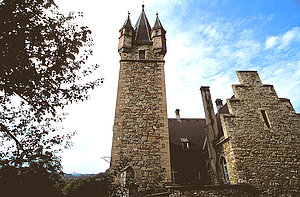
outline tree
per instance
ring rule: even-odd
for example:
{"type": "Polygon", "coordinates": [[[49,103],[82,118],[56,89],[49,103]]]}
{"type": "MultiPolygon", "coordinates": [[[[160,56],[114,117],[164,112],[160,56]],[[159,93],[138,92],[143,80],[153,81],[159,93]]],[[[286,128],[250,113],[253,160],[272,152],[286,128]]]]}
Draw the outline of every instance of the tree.
{"type": "MultiPolygon", "coordinates": [[[[90,47],[92,46],[91,31],[86,27],[76,25],[73,20],[79,16],[71,12],[67,17],[57,11],[57,7],[53,0],[0,0],[0,47],[1,51],[0,60],[0,143],[1,147],[0,152],[1,160],[0,167],[2,171],[11,167],[17,170],[17,175],[31,172],[33,168],[44,169],[50,174],[60,175],[61,170],[60,159],[54,155],[60,150],[63,143],[68,147],[71,134],[63,135],[57,134],[59,128],[55,128],[55,124],[63,119],[64,115],[58,112],[67,104],[88,99],[88,90],[92,89],[100,83],[100,78],[89,82],[82,80],[99,67],[95,65],[88,66],[84,64],[92,53],[90,47]]],[[[60,176],[51,176],[47,178],[55,180],[60,176]]]]}
{"type": "Polygon", "coordinates": [[[112,193],[116,190],[113,184],[113,178],[108,174],[98,174],[98,175],[86,179],[68,180],[64,183],[62,191],[63,192],[63,196],[68,197],[87,197],[85,196],[92,197],[101,197],[112,196],[112,193]]]}

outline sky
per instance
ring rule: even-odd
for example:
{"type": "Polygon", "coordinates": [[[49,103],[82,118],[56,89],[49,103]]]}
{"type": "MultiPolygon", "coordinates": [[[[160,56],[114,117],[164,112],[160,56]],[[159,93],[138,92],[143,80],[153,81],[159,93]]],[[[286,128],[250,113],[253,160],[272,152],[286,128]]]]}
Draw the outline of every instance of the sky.
{"type": "MultiPolygon", "coordinates": [[[[169,118],[175,118],[175,109],[180,109],[181,118],[204,118],[201,95],[199,90],[201,86],[210,86],[213,101],[217,98],[221,98],[224,102],[233,95],[232,84],[239,84],[236,74],[236,70],[256,70],[264,84],[273,84],[279,98],[289,98],[297,113],[300,113],[300,0],[145,0],[145,11],[150,24],[154,25],[156,14],[158,12],[160,20],[167,33],[167,53],[165,57],[165,74],[168,114],[169,118]]],[[[104,83],[90,93],[90,100],[63,108],[69,113],[63,124],[65,130],[76,131],[77,135],[73,139],[73,147],[64,151],[62,155],[62,162],[64,173],[96,173],[103,172],[109,168],[109,162],[105,161],[103,157],[109,161],[112,139],[112,132],[116,101],[120,57],[117,50],[118,45],[119,31],[125,20],[129,10],[133,26],[141,13],[143,0],[112,0],[108,1],[90,0],[55,0],[61,12],[66,13],[70,11],[83,12],[83,16],[78,23],[89,27],[92,31],[92,36],[94,41],[93,54],[89,61],[90,64],[99,64],[101,68],[94,73],[94,77],[104,78],[104,83]]]]}

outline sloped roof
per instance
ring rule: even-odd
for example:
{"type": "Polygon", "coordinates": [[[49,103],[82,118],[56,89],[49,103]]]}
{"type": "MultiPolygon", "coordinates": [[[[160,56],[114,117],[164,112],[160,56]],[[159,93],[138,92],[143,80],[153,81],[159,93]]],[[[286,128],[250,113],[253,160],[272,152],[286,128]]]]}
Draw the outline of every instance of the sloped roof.
{"type": "Polygon", "coordinates": [[[170,140],[170,146],[171,166],[173,173],[173,183],[178,184],[207,184],[208,179],[206,175],[205,154],[206,150],[202,150],[203,144],[205,140],[206,119],[179,119],[182,121],[178,121],[174,118],[175,119],[168,119],[169,134],[170,140]],[[199,172],[201,175],[201,181],[199,178],[199,172]]]}
{"type": "Polygon", "coordinates": [[[151,41],[151,35],[150,37],[151,27],[148,21],[144,11],[144,6],[143,4],[142,12],[138,19],[134,29],[135,31],[135,35],[134,40],[139,41],[151,41]]]}
{"type": "Polygon", "coordinates": [[[130,17],[130,13],[128,11],[128,16],[125,22],[124,23],[123,27],[127,27],[132,28],[130,17]]]}
{"type": "Polygon", "coordinates": [[[157,28],[161,28],[164,29],[158,17],[158,12],[156,15],[156,19],[153,29],[157,28]]]}
{"type": "Polygon", "coordinates": [[[205,134],[206,120],[204,119],[183,119],[179,122],[175,118],[173,119],[168,119],[169,134],[170,140],[170,144],[179,145],[177,146],[181,147],[181,142],[180,138],[187,138],[189,142],[190,146],[191,149],[195,151],[201,151],[205,138],[205,134]]]}

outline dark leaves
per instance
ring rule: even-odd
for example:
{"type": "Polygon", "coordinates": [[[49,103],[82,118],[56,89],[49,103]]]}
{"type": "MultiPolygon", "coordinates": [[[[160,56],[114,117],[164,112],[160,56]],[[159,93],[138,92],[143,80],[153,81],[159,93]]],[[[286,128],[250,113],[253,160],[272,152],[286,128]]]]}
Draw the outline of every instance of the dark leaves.
{"type": "Polygon", "coordinates": [[[31,100],[40,111],[47,111],[55,112],[55,107],[61,107],[61,103],[67,103],[62,99],[66,98],[76,101],[77,97],[81,100],[79,89],[69,89],[72,93],[73,97],[66,97],[61,91],[58,95],[59,88],[68,84],[73,84],[81,79],[75,72],[77,70],[89,70],[90,68],[85,65],[85,61],[92,52],[89,50],[80,50],[81,47],[85,48],[92,45],[90,36],[91,32],[87,27],[79,27],[71,21],[76,17],[74,13],[66,17],[56,11],[53,2],[45,0],[35,1],[33,0],[24,2],[15,0],[6,0],[1,7],[0,23],[1,27],[1,35],[0,46],[2,50],[2,54],[0,61],[1,72],[0,73],[0,90],[3,90],[10,95],[17,93],[29,101],[31,100]],[[45,8],[50,9],[53,14],[44,14],[45,8]],[[75,58],[79,55],[84,58],[75,58]],[[55,75],[52,74],[55,70],[55,75]]]}
{"type": "Polygon", "coordinates": [[[46,174],[55,180],[61,171],[60,160],[56,158],[54,153],[60,150],[61,146],[70,147],[72,143],[70,141],[71,134],[63,135],[55,134],[62,129],[56,125],[64,118],[57,111],[69,103],[82,101],[88,99],[88,91],[99,85],[101,79],[89,82],[82,82],[82,78],[92,73],[99,65],[87,66],[86,61],[93,52],[88,48],[93,45],[91,37],[91,31],[86,27],[79,27],[73,20],[78,16],[74,13],[65,16],[58,12],[53,0],[2,0],[0,4],[0,122],[1,126],[0,139],[0,144],[3,145],[0,151],[1,159],[0,171],[5,166],[13,166],[19,173],[25,175],[29,169],[34,171],[30,174],[46,174]],[[35,168],[40,172],[34,172],[35,168]]]}

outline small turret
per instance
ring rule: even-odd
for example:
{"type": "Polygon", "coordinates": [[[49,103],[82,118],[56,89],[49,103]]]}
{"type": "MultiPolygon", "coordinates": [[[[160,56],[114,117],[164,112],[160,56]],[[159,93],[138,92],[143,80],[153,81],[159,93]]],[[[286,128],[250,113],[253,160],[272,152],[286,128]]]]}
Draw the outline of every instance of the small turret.
{"type": "Polygon", "coordinates": [[[165,36],[166,32],[163,27],[158,17],[158,12],[156,15],[156,20],[154,26],[151,31],[151,36],[153,43],[154,50],[156,53],[160,53],[164,55],[167,51],[166,44],[166,38],[165,36]]]}
{"type": "Polygon", "coordinates": [[[132,46],[133,34],[133,28],[131,24],[130,15],[129,11],[128,13],[128,17],[125,22],[121,29],[118,31],[120,32],[119,43],[118,49],[119,53],[126,52],[124,53],[129,52],[132,46]]]}

